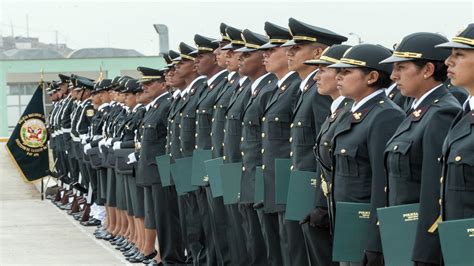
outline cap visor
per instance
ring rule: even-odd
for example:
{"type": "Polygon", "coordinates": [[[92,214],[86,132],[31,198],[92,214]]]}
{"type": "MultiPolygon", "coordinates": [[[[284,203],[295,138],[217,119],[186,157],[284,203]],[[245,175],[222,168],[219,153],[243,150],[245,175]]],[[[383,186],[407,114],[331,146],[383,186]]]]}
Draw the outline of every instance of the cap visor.
{"type": "Polygon", "coordinates": [[[399,62],[412,61],[415,59],[413,58],[408,58],[393,56],[393,55],[390,57],[385,59],[378,63],[381,64],[387,64],[399,62]]]}
{"type": "Polygon", "coordinates": [[[454,42],[447,42],[434,46],[437,48],[451,48],[468,49],[474,49],[474,46],[472,46],[465,44],[454,42]]]}
{"type": "Polygon", "coordinates": [[[322,60],[308,60],[304,62],[304,64],[309,65],[315,66],[316,65],[331,65],[334,63],[322,60]]]}
{"type": "Polygon", "coordinates": [[[329,64],[329,68],[360,68],[360,66],[348,64],[339,62],[339,63],[334,64],[330,65],[329,64]]]}
{"type": "Polygon", "coordinates": [[[282,47],[287,47],[296,45],[296,42],[294,40],[290,40],[285,43],[280,46],[282,47]]]}
{"type": "Polygon", "coordinates": [[[235,52],[250,52],[257,51],[257,49],[250,48],[244,47],[238,49],[236,49],[235,52]]]}
{"type": "Polygon", "coordinates": [[[257,50],[265,50],[277,47],[279,47],[279,45],[273,44],[269,42],[264,44],[257,50]]]}
{"type": "Polygon", "coordinates": [[[230,43],[226,45],[221,48],[221,50],[229,50],[234,49],[234,46],[233,48],[232,43],[230,43]]]}

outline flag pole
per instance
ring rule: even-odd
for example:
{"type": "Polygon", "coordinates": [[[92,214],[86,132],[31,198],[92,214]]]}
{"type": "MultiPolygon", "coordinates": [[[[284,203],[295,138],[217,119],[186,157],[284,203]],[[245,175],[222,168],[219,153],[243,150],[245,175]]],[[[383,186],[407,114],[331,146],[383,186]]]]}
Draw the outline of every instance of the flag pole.
{"type": "MultiPolygon", "coordinates": [[[[42,89],[43,89],[43,92],[45,88],[44,87],[44,68],[41,68],[40,84],[42,89]]],[[[41,201],[45,200],[44,199],[44,177],[42,177],[41,180],[41,201]]],[[[44,96],[44,93],[43,94],[44,96]]],[[[43,107],[44,109],[44,106],[43,107]]]]}

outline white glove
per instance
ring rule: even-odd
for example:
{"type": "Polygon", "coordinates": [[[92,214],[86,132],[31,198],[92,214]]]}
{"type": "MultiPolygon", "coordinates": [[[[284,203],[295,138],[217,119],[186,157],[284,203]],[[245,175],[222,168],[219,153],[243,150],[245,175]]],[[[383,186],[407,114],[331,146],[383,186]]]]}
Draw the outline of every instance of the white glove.
{"type": "Polygon", "coordinates": [[[80,134],[81,144],[86,144],[87,142],[87,135],[86,134],[82,134],[81,136],[80,134]]]}
{"type": "Polygon", "coordinates": [[[116,141],[118,142],[114,142],[113,145],[113,150],[119,150],[120,149],[121,141],[116,141]]]}
{"type": "Polygon", "coordinates": [[[90,144],[86,144],[84,147],[84,154],[87,154],[87,151],[91,149],[91,144],[89,143],[90,144]]]}
{"type": "Polygon", "coordinates": [[[112,138],[108,139],[105,141],[105,146],[109,148],[111,147],[112,143],[112,138]]]}
{"type": "Polygon", "coordinates": [[[136,153],[131,153],[128,155],[128,159],[127,164],[131,164],[137,162],[137,160],[135,154],[136,153]]]}

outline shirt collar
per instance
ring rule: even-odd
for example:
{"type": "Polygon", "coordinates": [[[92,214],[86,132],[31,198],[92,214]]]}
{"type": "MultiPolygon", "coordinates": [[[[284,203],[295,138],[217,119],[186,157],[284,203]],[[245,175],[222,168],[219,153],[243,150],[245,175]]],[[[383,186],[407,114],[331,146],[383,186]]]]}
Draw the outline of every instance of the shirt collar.
{"type": "Polygon", "coordinates": [[[381,89],[377,90],[367,96],[360,101],[354,104],[351,109],[351,112],[353,112],[357,111],[360,107],[371,99],[383,92],[383,91],[384,90],[381,89]]]}
{"type": "Polygon", "coordinates": [[[245,77],[241,77],[239,81],[239,85],[242,86],[243,84],[248,78],[247,76],[243,76],[245,77]]]}
{"type": "Polygon", "coordinates": [[[474,98],[471,94],[466,100],[463,105],[463,110],[466,110],[466,108],[469,104],[470,107],[470,110],[474,110],[474,98]]]}
{"type": "Polygon", "coordinates": [[[288,79],[288,77],[290,77],[294,72],[295,74],[295,71],[291,71],[289,72],[281,79],[277,82],[279,88],[282,84],[283,84],[286,79],[288,79]]]}
{"type": "Polygon", "coordinates": [[[209,79],[208,79],[207,83],[209,87],[221,74],[222,74],[228,70],[225,69],[223,70],[222,70],[214,75],[209,79]]]}
{"type": "Polygon", "coordinates": [[[267,73],[263,75],[256,79],[255,82],[252,83],[251,87],[251,91],[253,94],[259,84],[264,78],[270,74],[272,73],[267,73]]]}
{"type": "Polygon", "coordinates": [[[104,103],[102,103],[98,108],[99,111],[101,111],[110,104],[106,102],[104,103]]]}
{"type": "Polygon", "coordinates": [[[181,90],[180,89],[176,89],[173,93],[172,97],[175,99],[176,99],[181,92],[181,90]]]}
{"type": "Polygon", "coordinates": [[[308,75],[307,75],[303,81],[301,82],[300,86],[300,90],[303,91],[304,91],[304,89],[310,78],[310,77],[314,76],[312,75],[318,71],[318,69],[317,69],[313,71],[308,75]]]}
{"type": "Polygon", "coordinates": [[[385,91],[387,97],[393,90],[396,86],[396,83],[391,84],[387,89],[386,87],[385,91]]]}
{"type": "Polygon", "coordinates": [[[343,96],[339,96],[339,97],[335,99],[332,103],[330,109],[331,107],[331,113],[337,112],[336,111],[340,104],[344,101],[345,97],[343,96]]]}
{"type": "Polygon", "coordinates": [[[233,76],[238,72],[235,71],[231,71],[233,72],[229,72],[228,76],[228,80],[231,80],[233,76]]]}
{"type": "Polygon", "coordinates": [[[421,97],[417,100],[417,99],[414,100],[412,104],[412,108],[415,109],[422,103],[425,98],[426,98],[434,91],[438,88],[442,86],[444,84],[439,84],[439,85],[428,91],[421,97]]]}
{"type": "Polygon", "coordinates": [[[132,111],[133,112],[139,108],[139,107],[143,105],[141,103],[137,103],[134,107],[132,111]]]}
{"type": "Polygon", "coordinates": [[[185,96],[183,95],[188,94],[192,87],[197,81],[201,79],[205,79],[207,77],[205,76],[199,76],[193,80],[181,93],[181,96],[185,96]]]}
{"type": "Polygon", "coordinates": [[[169,92],[166,92],[160,95],[152,101],[145,106],[146,110],[147,111],[155,104],[157,100],[169,94],[169,92]]]}

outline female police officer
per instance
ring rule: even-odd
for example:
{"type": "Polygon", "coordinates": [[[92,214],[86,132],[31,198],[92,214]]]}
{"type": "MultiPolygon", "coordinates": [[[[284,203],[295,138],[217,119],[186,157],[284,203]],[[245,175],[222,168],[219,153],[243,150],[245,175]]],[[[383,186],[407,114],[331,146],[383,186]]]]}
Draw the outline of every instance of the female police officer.
{"type": "Polygon", "coordinates": [[[418,224],[412,258],[416,265],[438,265],[441,261],[439,240],[437,234],[429,230],[439,215],[438,197],[439,193],[439,177],[441,170],[438,159],[441,155],[441,147],[451,122],[460,109],[459,103],[443,84],[446,79],[446,67],[443,62],[449,55],[448,50],[436,49],[435,46],[448,40],[439,34],[421,32],[408,35],[397,45],[392,56],[382,61],[381,64],[393,64],[392,79],[397,85],[403,95],[414,99],[409,107],[411,107],[406,117],[387,144],[385,151],[385,163],[388,182],[387,190],[388,194],[388,202],[389,206],[416,203],[420,202],[418,224]]]}
{"type": "Polygon", "coordinates": [[[452,48],[452,52],[445,62],[448,67],[448,77],[453,85],[465,88],[469,93],[469,97],[463,106],[463,111],[457,115],[448,133],[443,146],[443,154],[442,158],[443,166],[443,174],[445,181],[441,176],[442,190],[442,197],[440,201],[442,210],[442,216],[443,220],[450,220],[470,218],[474,218],[474,96],[474,77],[473,73],[474,65],[474,23],[468,24],[468,26],[449,42],[436,46],[439,47],[452,48]]]}
{"type": "Polygon", "coordinates": [[[376,208],[384,206],[385,202],[384,188],[386,183],[383,162],[383,154],[387,140],[391,137],[404,117],[403,111],[386,96],[383,89],[390,85],[390,74],[392,69],[390,65],[382,65],[378,63],[391,55],[390,51],[382,46],[369,44],[360,44],[349,49],[337,64],[329,66],[340,70],[337,76],[337,86],[342,96],[352,99],[354,103],[349,112],[337,124],[333,140],[335,167],[333,178],[333,192],[335,202],[371,203],[371,211],[368,235],[368,242],[366,247],[362,265],[383,265],[383,258],[379,230],[377,224],[376,208]]]}

